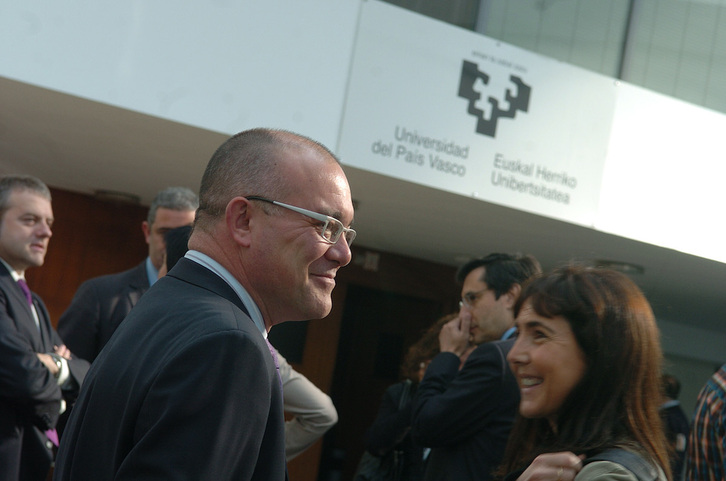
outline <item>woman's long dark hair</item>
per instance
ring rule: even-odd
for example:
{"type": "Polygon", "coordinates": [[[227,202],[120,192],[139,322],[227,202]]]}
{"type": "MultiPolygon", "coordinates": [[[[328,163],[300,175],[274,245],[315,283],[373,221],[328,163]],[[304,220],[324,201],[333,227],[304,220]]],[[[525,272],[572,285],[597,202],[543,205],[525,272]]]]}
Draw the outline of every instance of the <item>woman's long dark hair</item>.
{"type": "Polygon", "coordinates": [[[624,274],[605,269],[571,266],[555,270],[551,274],[535,279],[526,285],[515,307],[515,316],[527,302],[538,315],[548,318],[561,316],[569,323],[576,339],[586,358],[586,371],[583,378],[568,396],[559,412],[556,433],[546,419],[526,419],[519,415],[511,434],[501,471],[505,473],[526,467],[537,455],[547,452],[570,451],[588,456],[615,446],[629,446],[659,465],[670,479],[667,446],[658,411],[660,400],[660,378],[662,359],[659,332],[650,306],[640,289],[624,274]]]}
{"type": "Polygon", "coordinates": [[[424,331],[423,335],[412,345],[408,349],[400,367],[401,379],[410,379],[416,385],[419,381],[418,377],[421,367],[421,363],[426,363],[432,360],[439,352],[439,333],[444,325],[458,316],[458,313],[451,313],[440,318],[424,331]]]}

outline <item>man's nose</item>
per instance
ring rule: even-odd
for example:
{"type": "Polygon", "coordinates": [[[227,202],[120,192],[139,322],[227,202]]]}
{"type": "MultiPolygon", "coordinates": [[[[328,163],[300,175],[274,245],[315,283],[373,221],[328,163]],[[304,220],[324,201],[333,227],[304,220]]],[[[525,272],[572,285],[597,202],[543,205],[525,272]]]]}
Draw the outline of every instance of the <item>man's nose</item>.
{"type": "Polygon", "coordinates": [[[50,225],[46,223],[42,223],[38,225],[40,226],[36,232],[36,235],[41,238],[51,237],[52,235],[52,230],[50,225]]]}
{"type": "Polygon", "coordinates": [[[341,268],[350,263],[352,258],[352,254],[351,249],[346,240],[345,236],[341,235],[337,242],[328,249],[326,256],[338,262],[341,268]]]}

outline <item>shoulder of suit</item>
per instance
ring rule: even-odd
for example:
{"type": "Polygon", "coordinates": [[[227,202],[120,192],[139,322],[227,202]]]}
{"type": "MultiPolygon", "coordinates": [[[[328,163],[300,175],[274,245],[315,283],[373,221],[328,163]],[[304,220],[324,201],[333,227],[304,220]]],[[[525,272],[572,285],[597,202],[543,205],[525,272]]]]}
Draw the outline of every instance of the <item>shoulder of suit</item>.
{"type": "Polygon", "coordinates": [[[506,353],[510,350],[514,343],[515,339],[508,339],[504,340],[500,340],[485,342],[477,346],[477,348],[471,353],[473,354],[477,352],[481,355],[488,353],[497,352],[497,351],[506,353]]]}
{"type": "Polygon", "coordinates": [[[513,343],[508,339],[503,341],[495,341],[485,342],[479,345],[471,353],[467,359],[465,366],[480,368],[484,366],[492,367],[497,365],[497,369],[502,369],[504,374],[508,370],[508,364],[506,357],[513,343]]]}
{"type": "Polygon", "coordinates": [[[0,282],[4,282],[9,284],[11,283],[15,284],[16,282],[15,280],[8,269],[5,265],[4,263],[0,262],[0,282]]]}
{"type": "Polygon", "coordinates": [[[584,466],[575,478],[575,481],[594,479],[605,481],[611,480],[624,481],[639,481],[637,477],[629,470],[620,464],[610,461],[603,460],[601,461],[595,461],[584,466]]]}
{"type": "MultiPolygon", "coordinates": [[[[5,289],[16,289],[16,287],[11,287],[17,284],[15,280],[5,266],[0,262],[0,290],[3,294],[3,296],[7,296],[5,289]]],[[[34,293],[31,294],[35,295],[34,293]]]]}
{"type": "Polygon", "coordinates": [[[89,279],[82,284],[83,287],[88,288],[107,288],[118,285],[120,287],[136,282],[142,285],[139,287],[148,287],[148,280],[144,261],[139,265],[125,271],[104,275],[89,279]]]}

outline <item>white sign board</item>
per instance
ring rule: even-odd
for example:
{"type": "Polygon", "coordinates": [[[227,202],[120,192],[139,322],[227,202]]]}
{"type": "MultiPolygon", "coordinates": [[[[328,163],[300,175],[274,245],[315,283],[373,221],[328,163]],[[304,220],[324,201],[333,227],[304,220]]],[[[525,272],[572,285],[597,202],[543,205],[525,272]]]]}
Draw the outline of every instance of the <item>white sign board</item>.
{"type": "Polygon", "coordinates": [[[338,152],[345,163],[363,169],[511,207],[592,227],[598,206],[600,183],[613,113],[616,90],[613,80],[377,1],[363,1],[338,152]]]}
{"type": "Polygon", "coordinates": [[[726,251],[723,240],[726,235],[726,226],[723,221],[723,180],[726,176],[726,115],[627,84],[621,84],[619,89],[606,165],[603,175],[601,191],[601,201],[595,226],[598,230],[719,261],[726,262],[726,251]]]}
{"type": "Polygon", "coordinates": [[[327,145],[334,145],[339,135],[339,123],[359,6],[358,0],[205,1],[180,3],[175,0],[116,2],[94,2],[72,0],[60,3],[40,1],[0,2],[0,76],[157,117],[222,133],[233,134],[245,129],[262,126],[286,129],[303,133],[327,145]]]}

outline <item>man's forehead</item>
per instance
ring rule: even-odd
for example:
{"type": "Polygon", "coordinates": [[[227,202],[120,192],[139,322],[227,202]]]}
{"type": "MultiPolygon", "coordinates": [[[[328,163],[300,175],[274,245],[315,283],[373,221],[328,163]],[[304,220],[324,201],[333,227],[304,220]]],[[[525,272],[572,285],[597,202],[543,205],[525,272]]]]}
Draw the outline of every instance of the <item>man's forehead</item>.
{"type": "Polygon", "coordinates": [[[51,200],[34,191],[27,189],[15,189],[10,192],[7,203],[8,208],[18,207],[28,209],[39,206],[51,208],[51,200]]]}
{"type": "Polygon", "coordinates": [[[173,228],[180,227],[184,225],[192,224],[196,210],[186,210],[172,209],[164,207],[159,207],[156,212],[156,215],[154,221],[154,227],[165,228],[173,228]]]}
{"type": "Polygon", "coordinates": [[[351,192],[346,176],[337,163],[326,163],[313,168],[293,169],[293,173],[286,180],[285,196],[290,203],[307,204],[307,208],[336,217],[347,213],[340,210],[352,210],[351,192]]]}
{"type": "Polygon", "coordinates": [[[467,288],[467,285],[472,285],[481,286],[482,284],[486,285],[484,278],[486,273],[486,269],[483,265],[474,269],[467,274],[464,280],[463,288],[467,288]]]}

